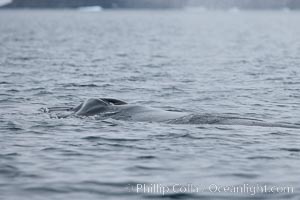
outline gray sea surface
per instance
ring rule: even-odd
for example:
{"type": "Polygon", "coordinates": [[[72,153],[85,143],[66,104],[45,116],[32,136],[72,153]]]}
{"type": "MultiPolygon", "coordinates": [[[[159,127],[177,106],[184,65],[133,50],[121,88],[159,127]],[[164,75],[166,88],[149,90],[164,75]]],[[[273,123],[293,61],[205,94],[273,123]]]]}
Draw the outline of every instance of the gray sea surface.
{"type": "Polygon", "coordinates": [[[109,119],[104,121],[93,117],[74,117],[59,119],[42,112],[40,108],[55,106],[73,106],[90,97],[113,97],[127,102],[169,110],[197,113],[226,114],[261,119],[271,122],[300,123],[300,11],[209,11],[192,9],[171,11],[136,11],[132,10],[92,12],[37,10],[0,10],[0,199],[6,200],[81,199],[266,199],[300,199],[300,129],[213,124],[187,125],[125,121],[109,119]]]}

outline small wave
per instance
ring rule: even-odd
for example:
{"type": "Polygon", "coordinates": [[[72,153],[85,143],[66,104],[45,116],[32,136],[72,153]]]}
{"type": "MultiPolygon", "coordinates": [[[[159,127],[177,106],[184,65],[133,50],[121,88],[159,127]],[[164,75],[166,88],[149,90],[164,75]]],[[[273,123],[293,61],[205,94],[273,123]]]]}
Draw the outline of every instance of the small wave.
{"type": "Polygon", "coordinates": [[[27,92],[28,91],[37,91],[44,90],[47,88],[41,87],[34,87],[29,89],[23,90],[27,92]]]}
{"type": "Polygon", "coordinates": [[[185,199],[183,200],[188,199],[207,199],[205,198],[201,198],[197,195],[190,193],[168,193],[170,194],[158,195],[145,195],[146,198],[153,199],[185,199]]]}
{"type": "Polygon", "coordinates": [[[11,121],[7,123],[7,128],[8,130],[17,131],[23,130],[20,126],[20,125],[11,121]]]}
{"type": "Polygon", "coordinates": [[[5,91],[11,93],[9,92],[14,93],[21,92],[19,90],[15,89],[10,89],[5,91]]]}
{"type": "MultiPolygon", "coordinates": [[[[135,194],[130,191],[131,186],[139,184],[136,182],[109,182],[93,180],[85,180],[83,181],[70,184],[69,182],[61,182],[57,183],[53,182],[46,185],[45,184],[41,185],[25,186],[24,189],[32,193],[38,193],[43,194],[47,193],[52,194],[59,193],[57,194],[76,193],[85,193],[101,195],[109,195],[109,196],[113,195],[114,197],[119,196],[124,196],[133,195],[135,194]]],[[[101,199],[103,198],[98,198],[101,199]]]]}
{"type": "Polygon", "coordinates": [[[25,190],[32,192],[39,193],[66,193],[73,192],[67,188],[56,187],[46,186],[48,187],[44,186],[38,186],[36,187],[25,187],[25,190]]]}
{"type": "MultiPolygon", "coordinates": [[[[207,136],[200,137],[191,135],[192,134],[186,134],[181,136],[182,138],[186,138],[194,140],[220,140],[221,138],[222,137],[207,136]]],[[[226,140],[228,140],[227,138],[226,140]]]]}
{"type": "Polygon", "coordinates": [[[8,157],[13,156],[18,156],[21,154],[17,153],[9,153],[5,154],[0,154],[0,157],[4,156],[2,157],[10,156],[8,157]]]}
{"type": "Polygon", "coordinates": [[[282,150],[292,152],[300,152],[300,148],[280,148],[280,150],[282,150]]]}
{"type": "Polygon", "coordinates": [[[80,84],[74,83],[70,83],[68,84],[64,84],[64,87],[101,87],[99,85],[93,84],[80,84]]]}
{"type": "Polygon", "coordinates": [[[115,55],[119,57],[127,57],[129,55],[125,53],[116,53],[115,55]]]}
{"type": "Polygon", "coordinates": [[[151,155],[146,155],[144,156],[139,156],[138,155],[137,160],[146,160],[151,159],[155,159],[158,157],[151,155]]]}
{"type": "Polygon", "coordinates": [[[52,147],[46,147],[48,148],[43,148],[42,151],[58,151],[61,149],[52,147]]]}
{"type": "Polygon", "coordinates": [[[272,133],[268,133],[268,135],[273,135],[282,136],[293,135],[293,134],[286,132],[270,132],[272,133]]]}
{"type": "Polygon", "coordinates": [[[89,185],[104,186],[118,187],[122,187],[130,185],[135,185],[139,183],[137,182],[109,182],[101,181],[89,180],[85,180],[87,181],[83,181],[78,184],[82,185],[81,184],[85,185],[89,185]]]}
{"type": "Polygon", "coordinates": [[[35,57],[31,57],[22,56],[18,57],[15,57],[14,60],[28,61],[33,59],[37,59],[35,57]]]}
{"type": "Polygon", "coordinates": [[[100,136],[89,136],[81,138],[86,140],[93,141],[116,141],[120,142],[133,141],[140,141],[145,139],[126,138],[108,138],[100,136]]]}
{"type": "Polygon", "coordinates": [[[37,93],[33,95],[35,96],[46,95],[50,95],[55,94],[53,92],[42,90],[44,91],[40,91],[37,93]]]}
{"type": "Polygon", "coordinates": [[[17,153],[7,153],[5,154],[0,154],[0,159],[5,160],[13,160],[17,157],[21,155],[17,153]]]}
{"type": "Polygon", "coordinates": [[[229,176],[234,176],[242,178],[253,179],[257,178],[259,175],[255,174],[247,173],[232,173],[234,174],[229,174],[229,176]]]}
{"type": "Polygon", "coordinates": [[[149,147],[148,148],[134,145],[116,144],[118,143],[108,143],[98,142],[97,145],[102,146],[106,146],[110,147],[107,149],[112,150],[111,147],[121,148],[123,149],[125,148],[130,149],[145,150],[153,150],[153,148],[149,147]]]}
{"type": "Polygon", "coordinates": [[[10,82],[2,81],[1,80],[0,85],[12,84],[10,82]]]}
{"type": "Polygon", "coordinates": [[[266,156],[252,156],[247,158],[250,160],[272,160],[276,159],[276,157],[266,156]]]}
{"type": "Polygon", "coordinates": [[[137,165],[135,166],[127,168],[131,171],[132,170],[136,171],[134,170],[144,170],[149,171],[147,170],[153,171],[160,170],[158,171],[165,170],[163,171],[168,170],[169,172],[170,168],[155,167],[147,166],[137,165]]]}
{"type": "Polygon", "coordinates": [[[21,173],[21,172],[18,168],[11,165],[7,165],[7,164],[5,165],[0,165],[0,176],[11,177],[16,177],[20,175],[21,173]]]}

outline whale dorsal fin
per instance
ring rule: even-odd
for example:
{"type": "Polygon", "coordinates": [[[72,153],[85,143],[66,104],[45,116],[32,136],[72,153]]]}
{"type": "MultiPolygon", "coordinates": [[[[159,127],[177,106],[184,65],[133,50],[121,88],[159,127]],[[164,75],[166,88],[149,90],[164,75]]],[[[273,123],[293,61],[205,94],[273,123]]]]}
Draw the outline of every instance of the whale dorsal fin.
{"type": "Polygon", "coordinates": [[[106,110],[109,105],[110,104],[106,102],[101,99],[95,98],[89,98],[91,99],[87,99],[84,103],[81,104],[73,110],[79,109],[76,111],[76,115],[79,115],[88,116],[96,114],[106,110]]]}
{"type": "Polygon", "coordinates": [[[99,98],[102,100],[108,103],[115,105],[121,105],[128,104],[126,102],[116,99],[110,98],[99,98]]]}

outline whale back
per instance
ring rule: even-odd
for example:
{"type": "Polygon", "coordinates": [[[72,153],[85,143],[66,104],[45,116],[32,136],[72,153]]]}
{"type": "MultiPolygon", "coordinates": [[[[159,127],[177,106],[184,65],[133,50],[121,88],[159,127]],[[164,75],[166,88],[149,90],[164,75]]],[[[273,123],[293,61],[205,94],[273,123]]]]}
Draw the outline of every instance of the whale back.
{"type": "Polygon", "coordinates": [[[84,116],[89,116],[97,114],[103,112],[108,109],[109,104],[101,99],[95,98],[91,98],[89,99],[88,99],[83,103],[79,105],[79,106],[74,109],[76,113],[74,114],[84,116]]]}

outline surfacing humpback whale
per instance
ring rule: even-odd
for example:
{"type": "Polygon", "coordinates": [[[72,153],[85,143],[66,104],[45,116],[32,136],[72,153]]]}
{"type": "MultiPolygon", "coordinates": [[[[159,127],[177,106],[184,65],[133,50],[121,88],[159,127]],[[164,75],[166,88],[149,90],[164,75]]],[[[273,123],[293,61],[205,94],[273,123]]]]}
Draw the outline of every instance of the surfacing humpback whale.
{"type": "Polygon", "coordinates": [[[104,118],[102,119],[110,118],[118,120],[134,121],[145,122],[163,122],[173,124],[209,124],[232,125],[258,126],[267,127],[272,127],[295,128],[300,129],[300,125],[285,123],[269,123],[262,120],[250,118],[246,118],[231,116],[222,116],[207,114],[193,114],[185,112],[180,112],[170,111],[149,107],[130,104],[120,100],[111,98],[90,98],[85,101],[79,105],[75,107],[54,107],[45,109],[46,112],[65,111],[71,112],[70,114],[59,116],[62,118],[73,116],[89,116],[98,115],[104,118]]]}

